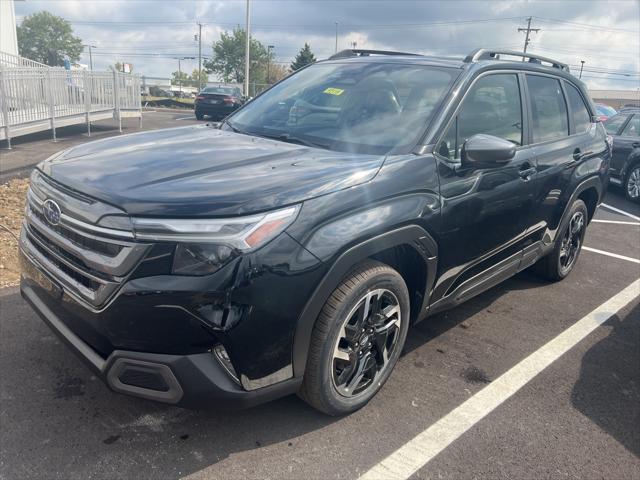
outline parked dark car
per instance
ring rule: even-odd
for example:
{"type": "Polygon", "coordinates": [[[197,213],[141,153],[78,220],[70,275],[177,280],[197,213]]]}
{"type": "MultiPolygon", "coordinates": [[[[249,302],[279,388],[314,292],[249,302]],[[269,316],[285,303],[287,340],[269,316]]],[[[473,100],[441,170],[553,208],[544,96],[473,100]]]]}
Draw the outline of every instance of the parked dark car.
{"type": "Polygon", "coordinates": [[[209,116],[215,119],[222,119],[236,110],[244,103],[243,97],[241,92],[238,88],[221,86],[222,87],[206,87],[197,95],[194,103],[195,115],[198,120],[202,120],[205,115],[209,116]]]}
{"type": "Polygon", "coordinates": [[[595,107],[597,116],[599,121],[603,122],[617,113],[614,108],[604,104],[599,103],[595,103],[595,107]]]}
{"type": "Polygon", "coordinates": [[[22,264],[21,293],[43,319],[114,391],[183,406],[249,406],[295,392],[322,412],[337,416],[364,406],[385,383],[400,355],[411,324],[456,305],[532,266],[550,281],[566,278],[578,260],[586,229],[607,187],[610,149],[584,85],[560,62],[522,53],[479,50],[460,60],[387,52],[349,50],[297,71],[231,115],[218,128],[202,125],[125,135],[72,147],[40,163],[32,175],[20,245],[22,264]]]}
{"type": "Polygon", "coordinates": [[[621,186],[627,198],[635,202],[640,202],[640,108],[627,107],[606,121],[604,125],[607,132],[612,138],[612,157],[610,171],[611,183],[621,186]]]}

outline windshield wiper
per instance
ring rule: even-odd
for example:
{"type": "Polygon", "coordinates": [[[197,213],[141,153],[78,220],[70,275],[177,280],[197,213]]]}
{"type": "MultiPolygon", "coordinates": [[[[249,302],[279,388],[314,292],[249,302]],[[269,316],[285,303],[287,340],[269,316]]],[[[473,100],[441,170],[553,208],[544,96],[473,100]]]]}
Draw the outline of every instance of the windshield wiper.
{"type": "Polygon", "coordinates": [[[262,133],[258,135],[263,137],[277,140],[289,143],[297,144],[315,148],[326,149],[330,149],[329,145],[317,142],[312,141],[291,135],[287,133],[275,134],[264,134],[262,133]]]}
{"type": "Polygon", "coordinates": [[[248,134],[248,133],[238,128],[231,124],[231,122],[227,120],[224,120],[222,124],[219,126],[226,125],[235,133],[244,134],[248,134]]]}

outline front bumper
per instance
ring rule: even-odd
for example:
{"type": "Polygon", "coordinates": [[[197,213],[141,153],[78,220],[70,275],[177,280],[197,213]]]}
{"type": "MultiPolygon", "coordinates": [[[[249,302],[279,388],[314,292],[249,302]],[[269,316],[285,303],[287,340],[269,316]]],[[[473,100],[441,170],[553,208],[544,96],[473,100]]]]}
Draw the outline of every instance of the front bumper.
{"type": "MultiPolygon", "coordinates": [[[[21,285],[21,294],[45,322],[88,366],[97,375],[114,391],[143,398],[190,408],[201,408],[212,405],[233,408],[246,408],[296,392],[301,384],[302,378],[291,378],[266,387],[251,391],[247,391],[235,383],[223,367],[210,352],[182,355],[172,355],[114,350],[105,359],[78,336],[56,315],[29,281],[22,280],[21,285]]],[[[40,283],[46,283],[46,278],[40,283]]]]}

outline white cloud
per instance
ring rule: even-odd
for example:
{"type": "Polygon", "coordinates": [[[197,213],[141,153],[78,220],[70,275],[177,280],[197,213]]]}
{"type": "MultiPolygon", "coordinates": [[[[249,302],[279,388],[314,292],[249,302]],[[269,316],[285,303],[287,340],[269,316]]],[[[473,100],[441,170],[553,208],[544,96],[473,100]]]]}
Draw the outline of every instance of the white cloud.
{"type": "MultiPolygon", "coordinates": [[[[274,44],[278,61],[289,63],[305,42],[309,43],[318,58],[325,58],[334,52],[335,22],[339,21],[339,48],[347,48],[353,40],[362,48],[412,51],[435,54],[462,55],[479,46],[522,49],[525,36],[516,29],[526,25],[525,17],[534,16],[532,27],[542,29],[531,37],[530,51],[549,56],[579,67],[581,60],[585,60],[584,79],[591,88],[617,88],[634,89],[639,87],[638,77],[596,73],[591,70],[603,70],[638,73],[640,69],[640,3],[635,1],[599,2],[573,1],[430,1],[426,0],[362,1],[303,0],[273,1],[252,0],[252,35],[265,44],[274,44]],[[489,19],[519,17],[497,21],[466,23],[467,20],[489,19]],[[587,25],[577,25],[552,21],[553,18],[587,25]],[[439,25],[433,23],[463,21],[457,24],[439,25]]],[[[55,1],[33,0],[15,3],[18,16],[45,9],[71,20],[111,22],[186,22],[178,24],[73,24],[75,32],[86,42],[97,42],[93,64],[99,69],[119,61],[133,62],[136,71],[151,76],[169,76],[177,67],[177,61],[168,58],[175,55],[197,56],[197,44],[193,37],[197,30],[196,21],[203,21],[203,55],[211,55],[211,43],[219,37],[221,31],[232,29],[234,25],[244,25],[245,1],[149,1],[73,0],[55,1]]],[[[183,69],[189,71],[197,66],[197,60],[183,62],[183,69]]],[[[87,55],[80,60],[88,64],[87,55]]]]}

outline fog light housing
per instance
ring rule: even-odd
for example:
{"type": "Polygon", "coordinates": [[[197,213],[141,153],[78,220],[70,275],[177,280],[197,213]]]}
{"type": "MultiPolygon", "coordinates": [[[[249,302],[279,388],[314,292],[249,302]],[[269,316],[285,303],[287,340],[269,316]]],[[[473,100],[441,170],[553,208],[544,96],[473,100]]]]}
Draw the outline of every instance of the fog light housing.
{"type": "Polygon", "coordinates": [[[212,350],[214,355],[217,360],[227,372],[233,379],[236,383],[240,385],[240,381],[226,350],[222,344],[218,344],[212,350]]]}

